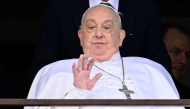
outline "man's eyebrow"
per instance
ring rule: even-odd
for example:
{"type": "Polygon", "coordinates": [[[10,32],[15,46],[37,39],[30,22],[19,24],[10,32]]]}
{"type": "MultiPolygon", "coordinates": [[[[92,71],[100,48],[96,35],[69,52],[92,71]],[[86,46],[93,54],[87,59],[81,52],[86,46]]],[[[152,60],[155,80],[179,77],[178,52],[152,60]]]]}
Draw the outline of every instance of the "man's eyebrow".
{"type": "Polygon", "coordinates": [[[93,19],[89,19],[85,22],[91,22],[89,21],[95,22],[95,20],[93,19]]]}
{"type": "Polygon", "coordinates": [[[172,46],[172,49],[181,50],[179,47],[174,46],[173,48],[172,46]]]}
{"type": "Polygon", "coordinates": [[[104,23],[111,22],[113,25],[113,21],[111,20],[107,20],[105,21],[104,22],[104,23]]]}
{"type": "MultiPolygon", "coordinates": [[[[85,22],[92,22],[90,21],[95,22],[95,20],[93,19],[89,19],[85,22]]],[[[113,23],[113,21],[111,20],[107,20],[103,22],[105,23],[109,22],[113,23]]]]}

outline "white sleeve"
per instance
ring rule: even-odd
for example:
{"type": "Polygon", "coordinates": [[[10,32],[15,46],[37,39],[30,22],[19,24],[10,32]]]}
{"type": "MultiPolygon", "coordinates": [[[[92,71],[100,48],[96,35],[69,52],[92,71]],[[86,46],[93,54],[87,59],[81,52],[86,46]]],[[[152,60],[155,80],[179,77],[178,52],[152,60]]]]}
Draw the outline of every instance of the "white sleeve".
{"type": "Polygon", "coordinates": [[[60,107],[56,106],[58,107],[51,106],[53,107],[47,106],[49,107],[42,107],[44,106],[37,108],[39,109],[79,109],[81,107],[68,107],[70,106],[64,107],[60,107]]]}
{"type": "Polygon", "coordinates": [[[76,88],[74,88],[74,89],[69,92],[70,93],[65,94],[64,98],[63,96],[62,99],[86,99],[87,97],[90,93],[90,91],[88,90],[76,88]]]}
{"type": "MultiPolygon", "coordinates": [[[[90,92],[89,90],[79,89],[80,88],[75,88],[68,93],[62,96],[60,99],[86,99],[90,92]]],[[[64,107],[60,106],[54,106],[56,107],[52,106],[54,107],[40,107],[37,109],[77,109],[81,108],[77,106],[68,106],[64,107]]]]}

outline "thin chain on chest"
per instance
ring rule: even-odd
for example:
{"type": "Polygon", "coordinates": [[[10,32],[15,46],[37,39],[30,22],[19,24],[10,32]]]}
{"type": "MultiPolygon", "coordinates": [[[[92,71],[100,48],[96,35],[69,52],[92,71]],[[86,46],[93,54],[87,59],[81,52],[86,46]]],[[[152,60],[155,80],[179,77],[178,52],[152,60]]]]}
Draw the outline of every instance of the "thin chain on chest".
{"type": "Polygon", "coordinates": [[[94,64],[94,66],[103,71],[106,73],[107,73],[112,76],[115,77],[116,77],[120,79],[121,82],[122,82],[123,87],[124,88],[120,89],[118,90],[122,92],[124,93],[125,93],[125,94],[127,98],[127,99],[131,99],[131,98],[130,94],[134,94],[134,91],[130,90],[129,91],[126,85],[125,84],[125,80],[124,82],[125,78],[124,69],[123,59],[121,57],[122,64],[123,78],[123,82],[121,79],[122,78],[119,78],[119,77],[112,74],[106,71],[94,64]]]}
{"type": "Polygon", "coordinates": [[[125,76],[124,73],[123,61],[121,57],[122,63],[122,68],[123,78],[123,82],[121,78],[110,73],[106,71],[98,66],[94,64],[93,65],[104,72],[114,77],[120,78],[118,79],[123,83],[121,84],[125,84],[125,80],[124,82],[125,77],[123,76],[125,76]]]}

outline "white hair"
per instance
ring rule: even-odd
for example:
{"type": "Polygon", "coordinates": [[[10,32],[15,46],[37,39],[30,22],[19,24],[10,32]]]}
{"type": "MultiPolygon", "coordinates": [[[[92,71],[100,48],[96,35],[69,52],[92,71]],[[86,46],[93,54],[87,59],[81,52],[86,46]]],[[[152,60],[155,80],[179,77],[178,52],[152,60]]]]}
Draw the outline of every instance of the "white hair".
{"type": "Polygon", "coordinates": [[[122,26],[120,14],[121,15],[123,14],[119,12],[112,6],[111,6],[104,4],[99,4],[97,5],[96,5],[87,9],[84,13],[82,17],[80,28],[81,29],[82,29],[82,25],[83,25],[84,18],[87,12],[92,8],[99,6],[105,6],[113,10],[117,15],[117,22],[120,29],[122,29],[122,26]]]}

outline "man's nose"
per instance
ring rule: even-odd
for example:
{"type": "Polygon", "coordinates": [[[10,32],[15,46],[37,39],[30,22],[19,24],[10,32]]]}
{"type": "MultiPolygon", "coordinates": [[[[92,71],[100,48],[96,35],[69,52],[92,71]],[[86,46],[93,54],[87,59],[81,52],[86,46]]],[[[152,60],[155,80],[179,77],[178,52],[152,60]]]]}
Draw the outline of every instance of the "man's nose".
{"type": "Polygon", "coordinates": [[[187,60],[187,58],[185,54],[183,54],[179,59],[180,63],[182,64],[186,64],[187,60]]]}
{"type": "Polygon", "coordinates": [[[103,34],[101,30],[101,29],[97,29],[95,35],[95,37],[100,38],[104,37],[103,36],[103,34]]]}

